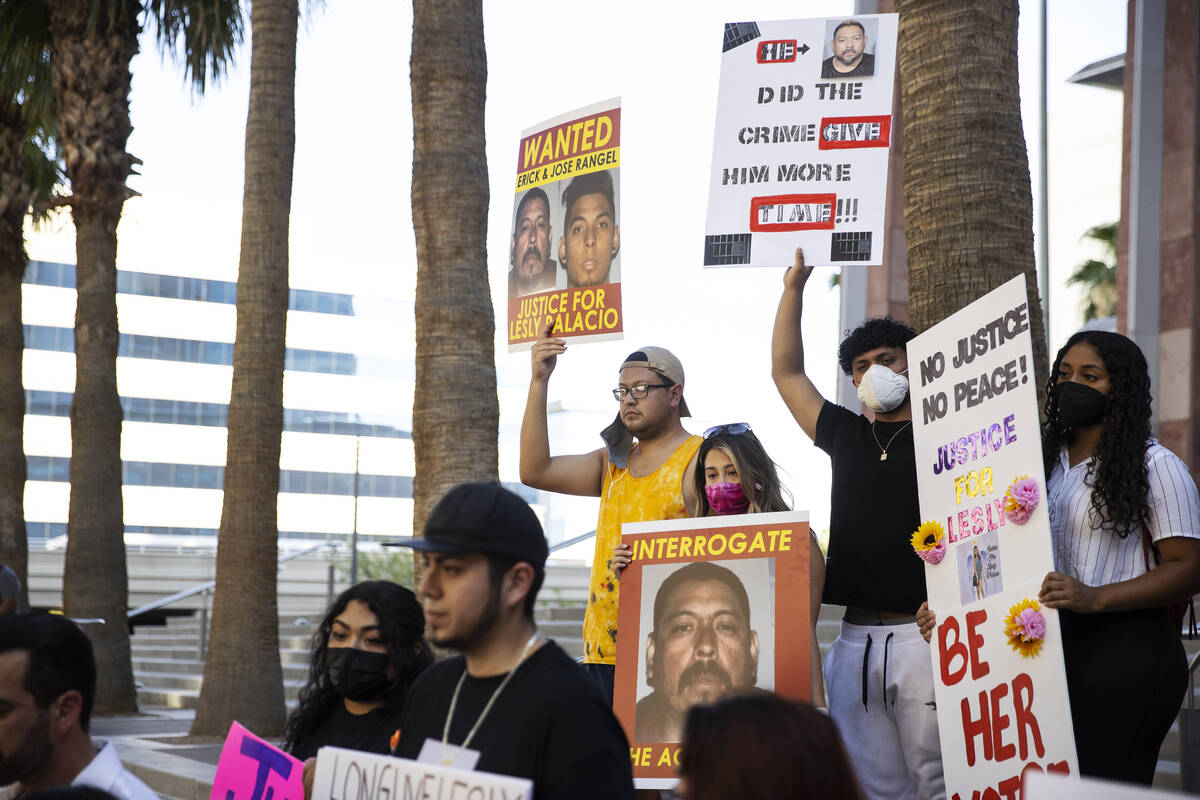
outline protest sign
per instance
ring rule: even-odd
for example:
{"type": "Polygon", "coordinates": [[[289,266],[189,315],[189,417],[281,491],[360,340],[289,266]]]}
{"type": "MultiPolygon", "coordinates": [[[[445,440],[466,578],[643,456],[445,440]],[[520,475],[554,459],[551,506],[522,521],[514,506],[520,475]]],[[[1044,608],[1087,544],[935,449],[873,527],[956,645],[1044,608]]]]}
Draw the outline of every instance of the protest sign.
{"type": "Polygon", "coordinates": [[[892,107],[896,61],[897,15],[884,14],[819,19],[734,23],[725,26],[704,248],[704,266],[790,266],[795,246],[802,246],[809,265],[878,264],[882,261],[888,163],[893,131],[892,107]]]}
{"type": "Polygon", "coordinates": [[[524,131],[518,147],[516,186],[508,277],[508,342],[510,351],[529,349],[551,319],[555,336],[584,342],[623,338],[619,215],[620,104],[617,98],[560,115],[524,131]]]}
{"type": "Polygon", "coordinates": [[[235,721],[231,725],[220,755],[209,800],[304,800],[302,777],[303,763],[262,740],[235,721]]]}
{"type": "Polygon", "coordinates": [[[1015,791],[1026,768],[1076,774],[1077,765],[1057,612],[1036,602],[1042,579],[1053,567],[1025,277],[1021,274],[907,343],[916,466],[922,524],[913,537],[914,550],[925,560],[929,604],[939,618],[930,644],[947,797],[965,800],[1015,791]]]}
{"type": "Polygon", "coordinates": [[[1138,786],[1127,783],[1066,776],[1032,770],[1025,776],[1021,790],[1021,800],[1184,800],[1195,796],[1146,786],[1138,786]]]}
{"type": "Polygon", "coordinates": [[[682,718],[691,704],[713,701],[726,694],[756,688],[799,699],[810,698],[809,532],[806,512],[794,511],[623,524],[621,541],[632,548],[632,560],[621,576],[615,679],[614,710],[630,741],[635,783],[640,788],[668,788],[675,785],[682,718]]]}
{"type": "Polygon", "coordinates": [[[533,783],[527,779],[451,767],[333,747],[324,747],[319,750],[311,800],[528,800],[532,799],[533,783]]]}

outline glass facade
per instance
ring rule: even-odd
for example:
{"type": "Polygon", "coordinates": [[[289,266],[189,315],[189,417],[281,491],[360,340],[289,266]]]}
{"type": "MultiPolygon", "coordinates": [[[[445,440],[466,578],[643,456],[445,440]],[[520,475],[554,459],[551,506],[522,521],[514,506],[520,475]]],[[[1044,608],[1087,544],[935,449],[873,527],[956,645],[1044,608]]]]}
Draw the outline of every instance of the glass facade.
{"type": "MultiPolygon", "coordinates": [[[[121,333],[119,337],[118,356],[232,366],[233,362],[233,343],[204,341],[121,333]]],[[[310,372],[345,375],[356,375],[356,359],[355,354],[291,348],[286,348],[285,369],[310,372]]],[[[66,352],[74,352],[74,331],[69,328],[49,326],[25,325],[23,329],[26,349],[66,352]]]]}
{"type": "MultiPolygon", "coordinates": [[[[221,466],[135,461],[123,461],[122,466],[122,485],[185,488],[222,489],[225,468],[221,466]]],[[[339,473],[290,470],[280,470],[279,492],[330,495],[354,495],[355,475],[351,473],[339,473]]],[[[358,496],[375,497],[412,498],[412,478],[405,476],[371,475],[358,474],[358,496]]],[[[70,457],[27,456],[27,481],[69,482],[70,457]]]]}
{"type": "MultiPolygon", "coordinates": [[[[117,293],[229,304],[236,304],[236,283],[214,280],[118,270],[117,277],[117,293]]],[[[289,291],[289,309],[297,311],[354,316],[352,295],[294,289],[289,291]]],[[[76,265],[32,260],[28,265],[24,283],[74,289],[76,285],[76,265]]]]}
{"type": "MultiPolygon", "coordinates": [[[[124,421],[204,426],[224,428],[227,424],[228,405],[224,404],[144,398],[122,397],[120,400],[124,421]]],[[[357,415],[341,412],[291,409],[284,409],[284,430],[296,432],[407,439],[412,437],[406,421],[397,418],[394,425],[361,423],[353,418],[357,415]]],[[[26,414],[41,416],[69,417],[73,393],[32,390],[26,390],[26,414]]]]}
{"type": "MultiPolygon", "coordinates": [[[[279,482],[279,537],[297,539],[346,539],[354,517],[347,512],[352,495],[365,498],[356,514],[359,536],[385,540],[410,533],[413,458],[410,409],[414,361],[399,355],[391,344],[406,337],[395,325],[412,301],[371,298],[357,311],[352,294],[289,289],[289,310],[288,331],[299,343],[342,348],[325,350],[293,348],[286,349],[282,449],[279,482]],[[359,450],[363,470],[356,476],[352,470],[359,450]]],[[[118,293],[164,300],[122,301],[121,324],[139,333],[120,332],[118,373],[123,419],[122,442],[126,518],[140,524],[124,527],[141,544],[175,546],[181,537],[215,538],[221,512],[230,371],[233,359],[235,284],[227,281],[117,270],[118,293]],[[187,364],[220,365],[222,372],[187,364]]],[[[29,539],[46,542],[66,534],[67,517],[73,372],[69,360],[47,354],[74,352],[73,312],[76,270],[73,265],[33,260],[24,283],[56,290],[26,290],[24,312],[27,461],[26,518],[29,539]]]]}

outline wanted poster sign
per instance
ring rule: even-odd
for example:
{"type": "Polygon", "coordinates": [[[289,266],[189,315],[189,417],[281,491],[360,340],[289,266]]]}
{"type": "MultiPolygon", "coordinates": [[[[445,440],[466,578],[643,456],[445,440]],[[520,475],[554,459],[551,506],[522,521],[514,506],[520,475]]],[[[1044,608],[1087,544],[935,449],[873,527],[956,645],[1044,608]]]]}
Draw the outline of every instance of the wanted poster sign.
{"type": "Polygon", "coordinates": [[[897,14],[726,24],[724,35],[703,261],[706,267],[789,266],[796,245],[804,248],[808,264],[881,264],[889,151],[893,134],[892,106],[896,64],[897,14]]]}
{"type": "Polygon", "coordinates": [[[624,524],[621,541],[632,548],[632,560],[621,576],[615,680],[614,710],[630,741],[635,783],[639,788],[669,788],[675,785],[683,720],[690,705],[713,702],[729,694],[764,690],[797,699],[810,699],[809,531],[806,511],[792,511],[624,524]]]}
{"type": "Polygon", "coordinates": [[[554,324],[553,336],[581,341],[622,339],[624,326],[622,316],[619,197],[621,111],[619,98],[572,111],[524,130],[518,145],[511,244],[508,262],[508,342],[510,352],[529,349],[542,334],[547,321],[554,324]]]}
{"type": "Polygon", "coordinates": [[[913,550],[925,560],[929,606],[938,614],[931,650],[947,798],[1015,797],[1025,770],[1077,774],[1077,763],[1057,612],[1036,601],[1042,580],[1053,567],[1025,277],[1021,274],[907,343],[915,451],[922,526],[913,534],[913,550]]]}

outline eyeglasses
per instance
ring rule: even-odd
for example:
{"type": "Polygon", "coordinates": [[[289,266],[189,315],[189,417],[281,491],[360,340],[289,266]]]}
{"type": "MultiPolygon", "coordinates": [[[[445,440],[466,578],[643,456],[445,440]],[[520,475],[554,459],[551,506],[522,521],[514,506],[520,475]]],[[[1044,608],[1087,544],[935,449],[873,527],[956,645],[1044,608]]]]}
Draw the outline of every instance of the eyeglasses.
{"type": "Polygon", "coordinates": [[[643,399],[647,396],[650,389],[655,388],[670,388],[676,384],[638,384],[627,388],[625,387],[619,387],[612,390],[613,397],[619,402],[623,401],[627,394],[637,400],[643,399]]]}
{"type": "Polygon", "coordinates": [[[748,423],[742,422],[714,426],[709,428],[704,432],[703,437],[706,440],[724,432],[734,435],[739,435],[752,431],[751,427],[748,423]]]}

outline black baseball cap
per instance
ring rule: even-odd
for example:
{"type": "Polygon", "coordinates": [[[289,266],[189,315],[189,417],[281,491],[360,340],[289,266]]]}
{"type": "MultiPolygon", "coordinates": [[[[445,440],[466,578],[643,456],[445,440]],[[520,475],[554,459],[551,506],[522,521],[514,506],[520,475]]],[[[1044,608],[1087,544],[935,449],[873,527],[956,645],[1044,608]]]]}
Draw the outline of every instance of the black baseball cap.
{"type": "Polygon", "coordinates": [[[541,524],[531,507],[517,495],[496,483],[475,482],[461,484],[449,490],[432,509],[425,523],[423,537],[407,537],[385,544],[433,553],[476,553],[503,556],[526,562],[541,570],[548,556],[548,547],[541,524]]]}

